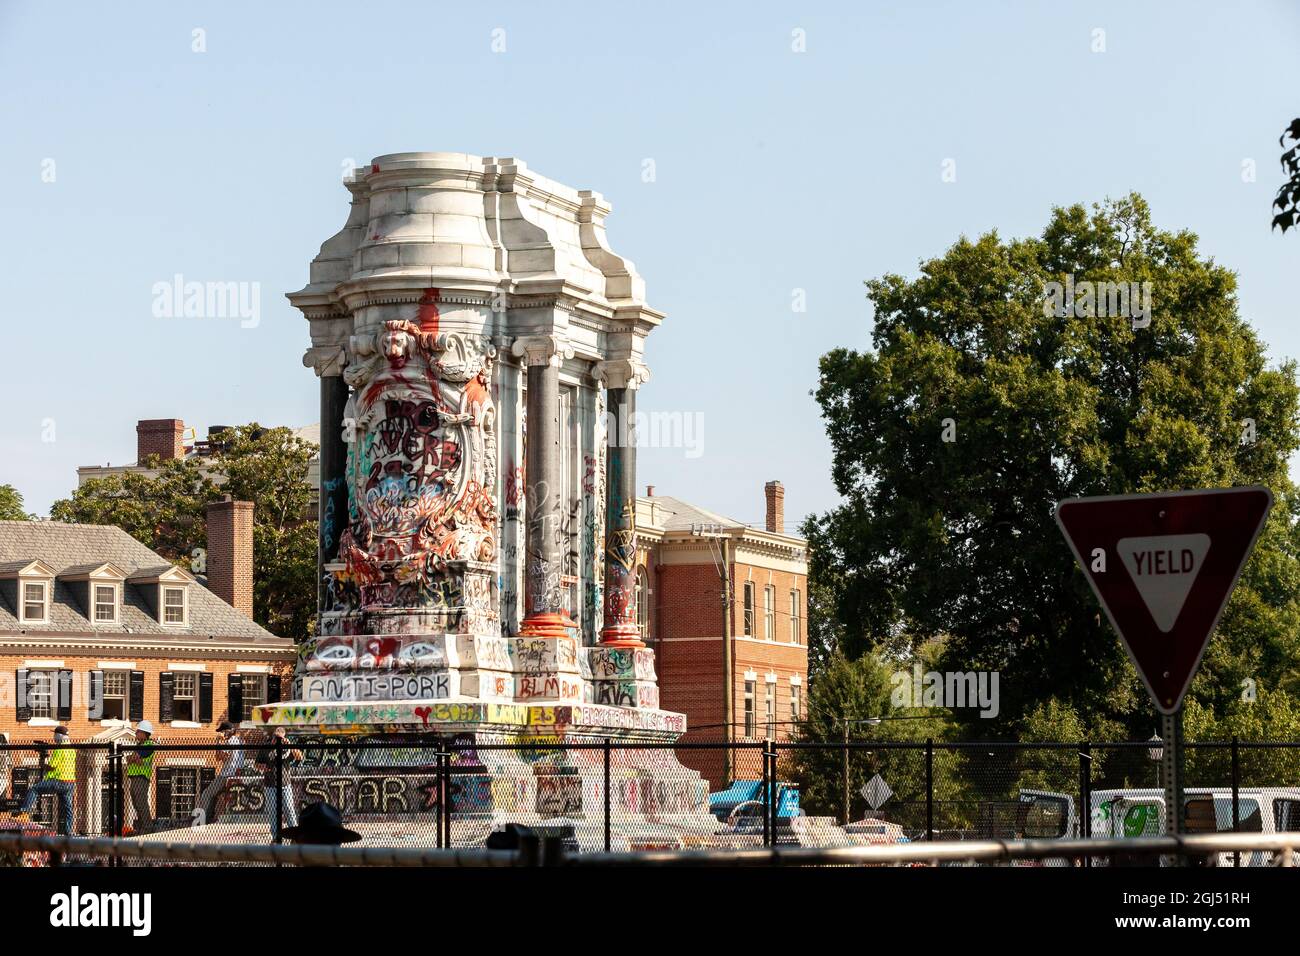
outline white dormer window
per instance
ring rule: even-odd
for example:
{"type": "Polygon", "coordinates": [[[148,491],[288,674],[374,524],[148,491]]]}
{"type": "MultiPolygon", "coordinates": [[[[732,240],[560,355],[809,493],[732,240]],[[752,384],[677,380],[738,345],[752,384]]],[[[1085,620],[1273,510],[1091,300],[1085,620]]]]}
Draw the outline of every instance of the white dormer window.
{"type": "Polygon", "coordinates": [[[162,595],[163,623],[167,625],[184,625],[187,621],[187,595],[185,586],[162,585],[162,595]]]}
{"type": "Polygon", "coordinates": [[[0,579],[6,582],[3,586],[10,600],[14,602],[19,624],[48,624],[51,619],[51,607],[54,597],[55,569],[40,559],[10,561],[0,565],[0,579]]]}
{"type": "Polygon", "coordinates": [[[116,623],[118,618],[118,589],[116,585],[95,583],[93,587],[94,601],[94,619],[96,623],[116,623]]]}
{"type": "Polygon", "coordinates": [[[188,626],[188,588],[195,580],[189,573],[176,566],[159,566],[136,571],[128,579],[132,584],[142,589],[145,596],[150,599],[151,608],[158,622],[164,626],[177,627],[188,626]]]}
{"type": "Polygon", "coordinates": [[[22,612],[21,616],[24,623],[48,623],[49,611],[49,581],[21,581],[22,593],[22,612]]]}

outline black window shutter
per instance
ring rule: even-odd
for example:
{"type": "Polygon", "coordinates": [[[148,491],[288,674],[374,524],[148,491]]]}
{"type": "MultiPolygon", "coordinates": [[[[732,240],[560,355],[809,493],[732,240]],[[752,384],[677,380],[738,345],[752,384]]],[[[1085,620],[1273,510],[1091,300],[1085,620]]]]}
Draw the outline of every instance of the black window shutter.
{"type": "Polygon", "coordinates": [[[72,699],[73,671],[65,669],[58,672],[57,711],[57,719],[61,721],[70,721],[72,717],[72,699]]]}
{"type": "Polygon", "coordinates": [[[213,718],[213,675],[202,671],[199,675],[198,721],[204,723],[210,723],[213,718]]]}
{"type": "Polygon", "coordinates": [[[242,721],[243,709],[243,696],[242,692],[243,680],[243,673],[230,673],[228,677],[228,720],[237,725],[242,721]]]}
{"type": "Polygon", "coordinates": [[[32,784],[32,776],[37,772],[31,768],[15,768],[12,772],[12,787],[11,794],[13,799],[21,801],[25,796],[27,791],[32,784]]]}
{"type": "Polygon", "coordinates": [[[18,669],[17,677],[16,719],[21,722],[30,721],[33,717],[28,696],[28,669],[18,669]]]}
{"type": "Polygon", "coordinates": [[[132,671],[130,675],[130,690],[128,719],[135,721],[144,720],[144,682],[145,676],[143,671],[132,671]]]}
{"type": "MultiPolygon", "coordinates": [[[[200,771],[199,794],[201,795],[215,779],[216,773],[214,769],[210,767],[203,767],[200,771]]],[[[214,798],[213,807],[217,806],[216,799],[214,798]]],[[[220,791],[216,796],[220,798],[220,791]]]]}
{"type": "Polygon", "coordinates": [[[88,709],[88,719],[93,720],[103,719],[104,703],[104,674],[102,670],[93,670],[88,673],[90,678],[88,709]]]}
{"type": "Polygon", "coordinates": [[[159,720],[163,723],[168,723],[174,719],[173,701],[174,695],[174,675],[170,672],[162,672],[159,676],[159,720]]]}
{"type": "Polygon", "coordinates": [[[156,815],[158,819],[167,819],[171,817],[172,769],[165,767],[157,768],[155,773],[156,789],[156,815]]]}
{"type": "Polygon", "coordinates": [[[268,675],[266,681],[266,703],[273,703],[279,702],[281,698],[281,677],[278,675],[268,675]]]}

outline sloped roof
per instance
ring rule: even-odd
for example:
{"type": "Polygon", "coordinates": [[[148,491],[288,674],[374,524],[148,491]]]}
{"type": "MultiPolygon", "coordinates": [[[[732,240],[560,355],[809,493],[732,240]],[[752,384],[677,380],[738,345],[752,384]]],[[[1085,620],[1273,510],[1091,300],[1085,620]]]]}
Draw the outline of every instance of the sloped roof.
{"type": "MultiPolygon", "coordinates": [[[[156,618],[144,591],[154,585],[128,585],[123,588],[123,604],[118,622],[111,624],[94,623],[83,611],[84,597],[75,591],[81,584],[56,579],[49,624],[19,623],[10,597],[0,588],[0,635],[18,633],[115,633],[191,639],[208,637],[284,643],[201,585],[189,584],[187,626],[163,626],[156,618]]],[[[144,570],[172,567],[168,561],[117,527],[42,521],[0,521],[0,564],[29,560],[35,555],[55,569],[56,575],[109,561],[124,570],[129,578],[144,570]]]]}
{"type": "Polygon", "coordinates": [[[732,518],[715,513],[670,496],[655,495],[654,497],[641,497],[638,502],[647,510],[653,502],[658,525],[668,531],[690,531],[693,525],[704,524],[718,524],[725,528],[738,528],[745,527],[744,523],[732,518]]]}

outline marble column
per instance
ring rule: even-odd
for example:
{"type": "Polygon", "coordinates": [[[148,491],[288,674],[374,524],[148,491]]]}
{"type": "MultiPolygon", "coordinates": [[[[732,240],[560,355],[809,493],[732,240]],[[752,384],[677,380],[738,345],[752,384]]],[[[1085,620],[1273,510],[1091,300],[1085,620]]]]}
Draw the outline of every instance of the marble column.
{"type": "Polygon", "coordinates": [[[635,519],[636,491],[636,449],[635,418],[636,396],[639,385],[648,377],[644,366],[629,360],[600,362],[597,373],[607,384],[608,429],[603,625],[600,644],[610,647],[643,647],[637,620],[636,588],[637,550],[635,519]]]}
{"type": "Polygon", "coordinates": [[[563,359],[573,354],[560,339],[550,335],[520,337],[513,345],[513,353],[523,358],[527,369],[525,480],[525,527],[524,614],[519,633],[529,637],[576,637],[576,626],[568,611],[567,591],[562,583],[563,563],[560,456],[561,433],[559,390],[559,368],[563,359]]]}

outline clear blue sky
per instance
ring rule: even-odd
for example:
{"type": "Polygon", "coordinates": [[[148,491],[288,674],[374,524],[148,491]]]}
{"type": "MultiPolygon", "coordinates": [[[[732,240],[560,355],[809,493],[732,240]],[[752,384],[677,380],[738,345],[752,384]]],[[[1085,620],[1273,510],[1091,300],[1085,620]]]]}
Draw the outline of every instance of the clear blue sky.
{"type": "Polygon", "coordinates": [[[751,523],[762,521],[764,480],[783,479],[791,518],[834,505],[827,444],[811,391],[819,355],[833,346],[868,344],[871,318],[862,280],[892,271],[909,274],[964,233],[1037,234],[1053,206],[1140,190],[1161,226],[1197,231],[1204,251],[1239,272],[1241,308],[1277,358],[1300,355],[1295,289],[1300,236],[1269,233],[1270,200],[1280,180],[1278,134],[1300,110],[1300,5],[1293,3],[1018,2],[808,3],[354,3],[0,3],[0,171],[3,175],[0,293],[4,316],[0,483],[14,483],[39,513],[74,487],[76,465],[133,461],[137,418],[180,417],[202,428],[213,423],[305,424],[316,420],[316,379],[300,362],[308,329],[282,295],[305,284],[308,262],[346,216],[341,164],[389,152],[423,150],[518,156],[544,175],[607,196],[611,245],[635,261],[666,321],[647,346],[653,376],[641,408],[704,414],[703,457],[663,449],[643,451],[639,482],[751,523]],[[260,282],[261,325],[249,330],[236,321],[154,319],[151,287],[179,272],[190,279],[260,282]],[[941,182],[943,159],[956,159],[957,182],[941,182]],[[1258,162],[1257,182],[1242,183],[1244,158],[1258,162]],[[807,312],[791,311],[793,289],[806,289],[807,312]],[[193,29],[205,30],[206,53],[191,52],[193,29]],[[806,53],[791,51],[794,29],[806,31],[806,53]],[[643,160],[655,161],[657,181],[642,182],[643,160]],[[1105,53],[1092,53],[1095,28],[1105,30],[1105,53]],[[505,53],[492,52],[493,30],[504,29],[505,53]],[[43,160],[55,160],[55,182],[42,182],[43,160]]]}

